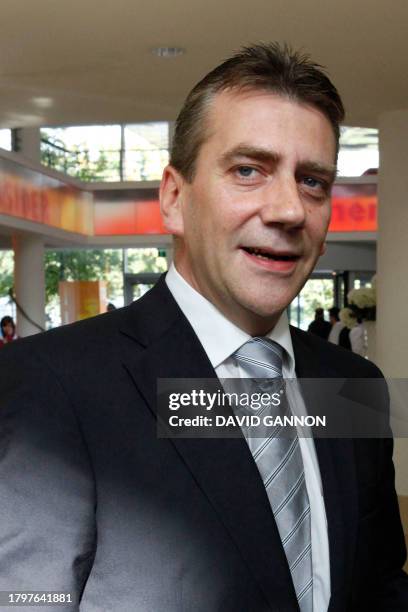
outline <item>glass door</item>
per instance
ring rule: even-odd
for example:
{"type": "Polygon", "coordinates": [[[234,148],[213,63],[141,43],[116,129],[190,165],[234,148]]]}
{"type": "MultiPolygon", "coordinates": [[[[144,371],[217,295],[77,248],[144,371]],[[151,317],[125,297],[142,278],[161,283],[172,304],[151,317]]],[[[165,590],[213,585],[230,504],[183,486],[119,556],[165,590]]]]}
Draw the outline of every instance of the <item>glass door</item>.
{"type": "Polygon", "coordinates": [[[314,318],[315,308],[323,308],[325,311],[325,319],[329,321],[328,309],[336,304],[336,275],[329,272],[327,273],[315,273],[307,282],[299,294],[291,304],[288,309],[289,323],[306,331],[314,318]]]}

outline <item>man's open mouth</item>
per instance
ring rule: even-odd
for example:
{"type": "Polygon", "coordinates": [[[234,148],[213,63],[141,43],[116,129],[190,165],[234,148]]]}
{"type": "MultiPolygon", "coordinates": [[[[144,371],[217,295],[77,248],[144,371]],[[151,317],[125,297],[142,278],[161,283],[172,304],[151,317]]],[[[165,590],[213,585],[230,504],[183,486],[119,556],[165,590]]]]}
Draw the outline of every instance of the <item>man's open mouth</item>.
{"type": "Polygon", "coordinates": [[[281,253],[272,251],[265,249],[254,247],[242,247],[248,254],[253,255],[262,259],[265,259],[277,261],[295,261],[299,259],[299,255],[293,254],[281,253]]]}

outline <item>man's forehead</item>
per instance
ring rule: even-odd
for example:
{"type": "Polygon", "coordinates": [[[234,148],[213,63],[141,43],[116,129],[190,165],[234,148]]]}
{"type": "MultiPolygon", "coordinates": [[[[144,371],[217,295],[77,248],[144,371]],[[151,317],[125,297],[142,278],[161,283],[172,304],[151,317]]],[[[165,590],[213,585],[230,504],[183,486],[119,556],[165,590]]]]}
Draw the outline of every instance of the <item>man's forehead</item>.
{"type": "Polygon", "coordinates": [[[209,133],[217,129],[223,128],[226,124],[226,120],[233,120],[237,112],[245,114],[247,118],[252,117],[255,119],[260,116],[260,110],[273,115],[275,111],[282,112],[282,109],[289,113],[300,112],[307,110],[310,114],[310,118],[314,115],[318,120],[330,127],[334,135],[334,130],[328,118],[318,106],[281,93],[271,90],[248,88],[229,88],[216,93],[208,99],[205,121],[206,127],[209,133]]]}
{"type": "Polygon", "coordinates": [[[243,135],[249,145],[256,139],[264,140],[265,149],[269,149],[268,132],[275,118],[279,116],[279,120],[273,124],[278,125],[280,131],[291,131],[295,129],[293,119],[297,114],[303,131],[309,126],[320,133],[322,141],[327,144],[327,134],[331,134],[329,142],[333,144],[333,152],[336,148],[336,138],[333,127],[324,113],[314,105],[304,102],[271,90],[248,88],[243,89],[229,88],[215,94],[209,104],[205,121],[206,142],[217,137],[224,150],[240,141],[243,135]]]}
{"type": "Polygon", "coordinates": [[[231,87],[222,90],[214,94],[209,101],[208,114],[215,116],[220,113],[229,112],[232,106],[235,107],[241,106],[250,109],[258,101],[264,101],[274,106],[278,103],[284,103],[289,106],[298,108],[305,107],[316,108],[313,106],[303,102],[293,97],[271,89],[248,87],[231,87]]]}

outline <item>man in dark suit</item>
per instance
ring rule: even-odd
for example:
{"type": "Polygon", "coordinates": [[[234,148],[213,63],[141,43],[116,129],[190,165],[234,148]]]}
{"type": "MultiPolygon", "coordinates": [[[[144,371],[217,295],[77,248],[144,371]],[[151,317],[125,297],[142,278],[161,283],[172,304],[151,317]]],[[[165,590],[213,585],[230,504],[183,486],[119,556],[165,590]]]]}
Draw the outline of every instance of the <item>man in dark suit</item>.
{"type": "Polygon", "coordinates": [[[317,308],[315,311],[315,317],[308,327],[308,331],[324,339],[328,339],[331,330],[331,326],[330,322],[324,319],[324,308],[317,308]]]}
{"type": "MultiPolygon", "coordinates": [[[[122,610],[128,612],[285,612],[402,611],[408,609],[408,580],[402,569],[405,550],[395,491],[391,439],[315,439],[294,437],[278,465],[267,453],[263,463],[258,460],[267,446],[282,452],[280,438],[263,440],[260,448],[246,438],[158,438],[156,431],[157,379],[256,377],[256,368],[270,369],[268,377],[380,378],[379,370],[369,362],[289,326],[284,309],[299,292],[323,250],[330,214],[330,191],[334,178],[342,105],[336,90],[320,69],[306,58],[272,44],[245,49],[210,73],[192,90],[178,118],[170,166],[165,169],[161,189],[162,214],[167,228],[175,236],[175,263],[154,288],[132,306],[17,343],[0,354],[2,376],[0,458],[0,591],[44,590],[69,592],[74,600],[66,609],[94,612],[122,610]],[[271,361],[249,356],[247,350],[265,350],[271,361]]],[[[373,400],[360,384],[358,400],[386,412],[386,391],[373,400]]],[[[307,398],[297,397],[309,410],[307,398]]]]}

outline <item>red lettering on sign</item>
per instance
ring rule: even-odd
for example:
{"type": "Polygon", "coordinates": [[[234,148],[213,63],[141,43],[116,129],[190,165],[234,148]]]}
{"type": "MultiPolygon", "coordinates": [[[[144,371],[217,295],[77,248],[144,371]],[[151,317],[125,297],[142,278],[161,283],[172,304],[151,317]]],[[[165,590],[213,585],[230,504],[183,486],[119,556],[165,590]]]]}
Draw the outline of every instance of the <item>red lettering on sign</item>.
{"type": "Polygon", "coordinates": [[[376,196],[369,196],[349,197],[346,196],[342,197],[334,197],[332,204],[332,216],[329,231],[334,232],[342,232],[371,231],[373,232],[377,230],[377,201],[376,196]]]}
{"type": "Polygon", "coordinates": [[[352,220],[356,222],[360,222],[364,220],[365,216],[365,211],[363,206],[357,202],[353,202],[350,207],[349,210],[349,214],[352,220]]]}

